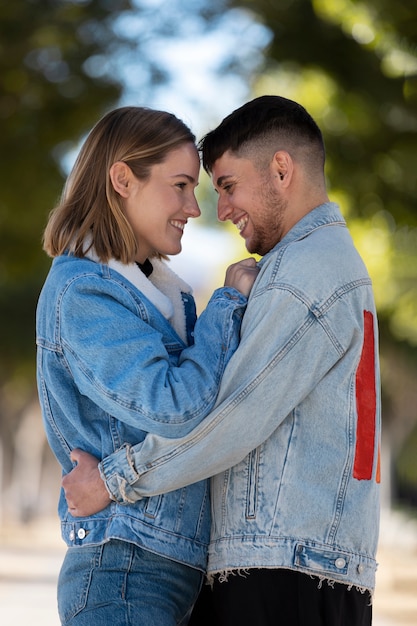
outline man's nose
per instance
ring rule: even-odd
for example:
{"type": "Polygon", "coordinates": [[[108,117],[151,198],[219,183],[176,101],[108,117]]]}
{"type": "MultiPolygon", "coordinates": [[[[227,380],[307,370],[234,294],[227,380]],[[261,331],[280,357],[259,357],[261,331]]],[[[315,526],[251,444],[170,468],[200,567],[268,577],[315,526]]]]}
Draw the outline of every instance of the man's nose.
{"type": "Polygon", "coordinates": [[[217,213],[219,221],[226,221],[231,218],[231,216],[233,209],[232,205],[228,201],[227,197],[223,196],[219,196],[218,201],[217,209],[217,213]]]}

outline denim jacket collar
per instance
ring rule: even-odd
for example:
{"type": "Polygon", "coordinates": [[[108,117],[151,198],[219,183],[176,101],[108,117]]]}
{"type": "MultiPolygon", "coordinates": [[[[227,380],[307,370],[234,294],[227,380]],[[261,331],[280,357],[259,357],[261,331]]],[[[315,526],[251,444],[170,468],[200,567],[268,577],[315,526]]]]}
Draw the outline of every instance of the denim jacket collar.
{"type": "Polygon", "coordinates": [[[286,246],[293,241],[301,239],[309,234],[316,229],[324,225],[338,222],[339,223],[345,225],[345,221],[340,212],[338,205],[333,202],[327,202],[315,208],[298,221],[293,227],[259,262],[260,267],[266,263],[268,259],[276,253],[279,248],[286,246]]]}

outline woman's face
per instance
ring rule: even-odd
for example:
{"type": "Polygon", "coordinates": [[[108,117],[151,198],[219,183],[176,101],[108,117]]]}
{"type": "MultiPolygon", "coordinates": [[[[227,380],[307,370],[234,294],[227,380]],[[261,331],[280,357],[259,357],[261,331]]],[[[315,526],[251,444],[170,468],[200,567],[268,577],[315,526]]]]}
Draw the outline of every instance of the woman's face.
{"type": "Polygon", "coordinates": [[[128,185],[129,193],[124,199],[125,214],[132,228],[138,243],[138,253],[135,260],[142,263],[155,252],[166,255],[174,255],[179,253],[182,248],[181,241],[184,229],[189,218],[198,217],[201,213],[195,197],[195,189],[198,183],[200,164],[197,150],[194,144],[190,142],[170,151],[163,162],[152,167],[148,181],[141,181],[132,175],[128,185]]]}

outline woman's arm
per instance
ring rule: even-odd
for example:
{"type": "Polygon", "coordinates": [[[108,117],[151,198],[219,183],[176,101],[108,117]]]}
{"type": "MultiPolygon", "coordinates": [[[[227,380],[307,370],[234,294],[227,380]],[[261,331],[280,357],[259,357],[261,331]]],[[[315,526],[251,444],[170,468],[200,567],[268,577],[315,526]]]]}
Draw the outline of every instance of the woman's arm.
{"type": "MultiPolygon", "coordinates": [[[[196,324],[194,331],[194,345],[184,349],[179,358],[170,354],[166,344],[174,341],[174,337],[165,336],[148,323],[147,312],[140,300],[133,297],[132,292],[116,281],[90,275],[73,281],[61,301],[59,326],[63,357],[81,394],[89,398],[104,411],[117,419],[141,430],[169,437],[182,436],[200,421],[214,405],[224,368],[238,345],[242,317],[248,298],[231,286],[216,290],[196,324]]],[[[235,270],[246,283],[247,293],[257,273],[252,259],[249,268],[238,264],[235,270]]],[[[228,284],[239,284],[239,280],[233,279],[228,284]]]]}

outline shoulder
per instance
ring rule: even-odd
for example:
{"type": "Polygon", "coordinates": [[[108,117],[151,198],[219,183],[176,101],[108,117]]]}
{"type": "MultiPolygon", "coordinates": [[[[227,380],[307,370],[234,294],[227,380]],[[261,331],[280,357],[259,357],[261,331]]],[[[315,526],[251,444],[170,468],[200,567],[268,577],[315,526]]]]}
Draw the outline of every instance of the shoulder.
{"type": "Polygon", "coordinates": [[[49,297],[62,303],[71,303],[75,304],[78,302],[84,306],[89,306],[87,300],[110,297],[114,300],[122,300],[126,305],[138,298],[138,292],[128,280],[116,271],[112,270],[107,264],[103,264],[87,258],[81,258],[70,255],[63,255],[55,259],[45,282],[43,292],[49,297]]]}
{"type": "Polygon", "coordinates": [[[340,295],[350,293],[364,286],[369,287],[371,283],[366,267],[357,251],[347,228],[342,223],[324,226],[310,231],[307,235],[280,245],[265,259],[259,279],[257,290],[259,294],[266,291],[278,290],[282,293],[292,294],[310,306],[322,306],[323,303],[333,301],[340,295]]]}

